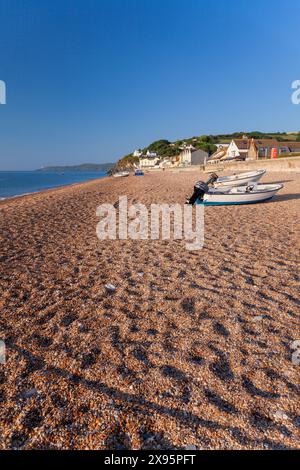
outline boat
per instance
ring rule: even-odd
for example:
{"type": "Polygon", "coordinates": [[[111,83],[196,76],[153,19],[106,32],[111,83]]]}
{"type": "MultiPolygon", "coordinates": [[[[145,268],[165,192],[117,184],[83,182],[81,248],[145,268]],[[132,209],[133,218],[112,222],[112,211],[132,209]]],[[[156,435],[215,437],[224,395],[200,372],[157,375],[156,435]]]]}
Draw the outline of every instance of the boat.
{"type": "Polygon", "coordinates": [[[144,176],[144,172],[140,169],[136,169],[134,174],[136,175],[134,176],[144,176]]]}
{"type": "Polygon", "coordinates": [[[282,184],[261,184],[253,183],[246,186],[242,186],[223,188],[211,188],[195,201],[196,204],[202,204],[206,206],[219,205],[230,205],[251,204],[263,202],[271,199],[283,186],[282,184]]]}
{"type": "Polygon", "coordinates": [[[248,184],[252,182],[257,182],[266,172],[266,170],[262,169],[260,170],[259,170],[248,172],[241,173],[232,175],[233,176],[228,176],[218,177],[218,178],[214,183],[214,187],[226,187],[243,186],[248,184]]]}
{"type": "Polygon", "coordinates": [[[127,171],[123,171],[116,173],[112,176],[117,177],[126,177],[130,175],[131,174],[127,171]]]}

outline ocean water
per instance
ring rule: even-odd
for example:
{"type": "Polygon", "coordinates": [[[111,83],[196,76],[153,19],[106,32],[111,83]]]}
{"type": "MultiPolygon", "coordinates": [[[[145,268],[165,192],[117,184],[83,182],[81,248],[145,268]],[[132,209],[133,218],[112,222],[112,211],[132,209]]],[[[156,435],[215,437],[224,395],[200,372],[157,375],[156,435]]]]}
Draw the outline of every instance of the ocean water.
{"type": "Polygon", "coordinates": [[[53,172],[25,171],[0,171],[0,199],[7,198],[40,191],[48,189],[73,184],[99,178],[102,178],[106,176],[106,172],[67,172],[63,173],[53,172]]]}

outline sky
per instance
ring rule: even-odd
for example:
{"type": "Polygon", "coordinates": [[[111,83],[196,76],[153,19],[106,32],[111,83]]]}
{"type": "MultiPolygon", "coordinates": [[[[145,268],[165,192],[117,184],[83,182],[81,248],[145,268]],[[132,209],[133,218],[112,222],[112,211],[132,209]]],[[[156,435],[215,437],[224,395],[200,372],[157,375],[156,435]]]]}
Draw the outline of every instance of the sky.
{"type": "Polygon", "coordinates": [[[300,105],[291,104],[292,82],[300,78],[299,0],[0,0],[0,79],[6,83],[6,105],[0,105],[0,170],[31,170],[46,165],[111,162],[158,139],[174,140],[204,134],[213,134],[255,130],[268,131],[300,131],[300,105]]]}

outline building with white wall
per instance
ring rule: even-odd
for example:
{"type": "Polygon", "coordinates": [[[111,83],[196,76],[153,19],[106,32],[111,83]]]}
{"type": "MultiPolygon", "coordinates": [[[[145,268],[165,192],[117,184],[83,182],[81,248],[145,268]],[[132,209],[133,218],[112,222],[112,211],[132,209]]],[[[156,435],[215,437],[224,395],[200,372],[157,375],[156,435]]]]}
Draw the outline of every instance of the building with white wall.
{"type": "Polygon", "coordinates": [[[185,166],[196,165],[201,165],[206,164],[206,162],[209,156],[208,153],[203,150],[199,149],[198,150],[194,147],[191,145],[189,145],[184,147],[179,155],[179,165],[185,166]]]}
{"type": "Polygon", "coordinates": [[[155,152],[151,152],[147,151],[148,152],[144,155],[141,155],[139,158],[139,163],[141,168],[145,168],[158,167],[160,162],[160,158],[155,152]]]}

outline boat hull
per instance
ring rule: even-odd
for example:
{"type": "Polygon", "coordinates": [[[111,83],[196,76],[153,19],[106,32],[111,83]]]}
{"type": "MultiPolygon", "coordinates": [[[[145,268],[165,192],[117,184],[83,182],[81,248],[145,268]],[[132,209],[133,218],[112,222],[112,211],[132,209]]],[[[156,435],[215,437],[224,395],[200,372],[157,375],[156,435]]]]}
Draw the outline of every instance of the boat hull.
{"type": "Polygon", "coordinates": [[[225,201],[221,202],[205,201],[201,201],[197,202],[197,204],[201,204],[207,206],[215,206],[234,205],[239,205],[254,204],[259,203],[266,202],[272,199],[274,197],[272,196],[269,197],[264,199],[259,200],[247,201],[239,201],[231,202],[225,201]]]}
{"type": "Polygon", "coordinates": [[[258,171],[254,171],[231,176],[218,178],[218,179],[214,184],[214,188],[231,187],[244,186],[252,182],[256,182],[260,180],[260,178],[267,172],[264,170],[256,170],[258,171]]]}
{"type": "Polygon", "coordinates": [[[121,177],[128,177],[130,173],[128,172],[124,172],[122,173],[117,173],[112,176],[116,178],[121,177]]]}
{"type": "Polygon", "coordinates": [[[280,185],[270,184],[268,185],[256,185],[252,190],[248,191],[246,186],[237,188],[229,188],[223,191],[219,190],[213,189],[204,195],[203,200],[197,200],[196,204],[201,204],[209,206],[216,205],[235,205],[252,204],[264,202],[269,200],[273,198],[276,193],[284,186],[280,185]]]}

